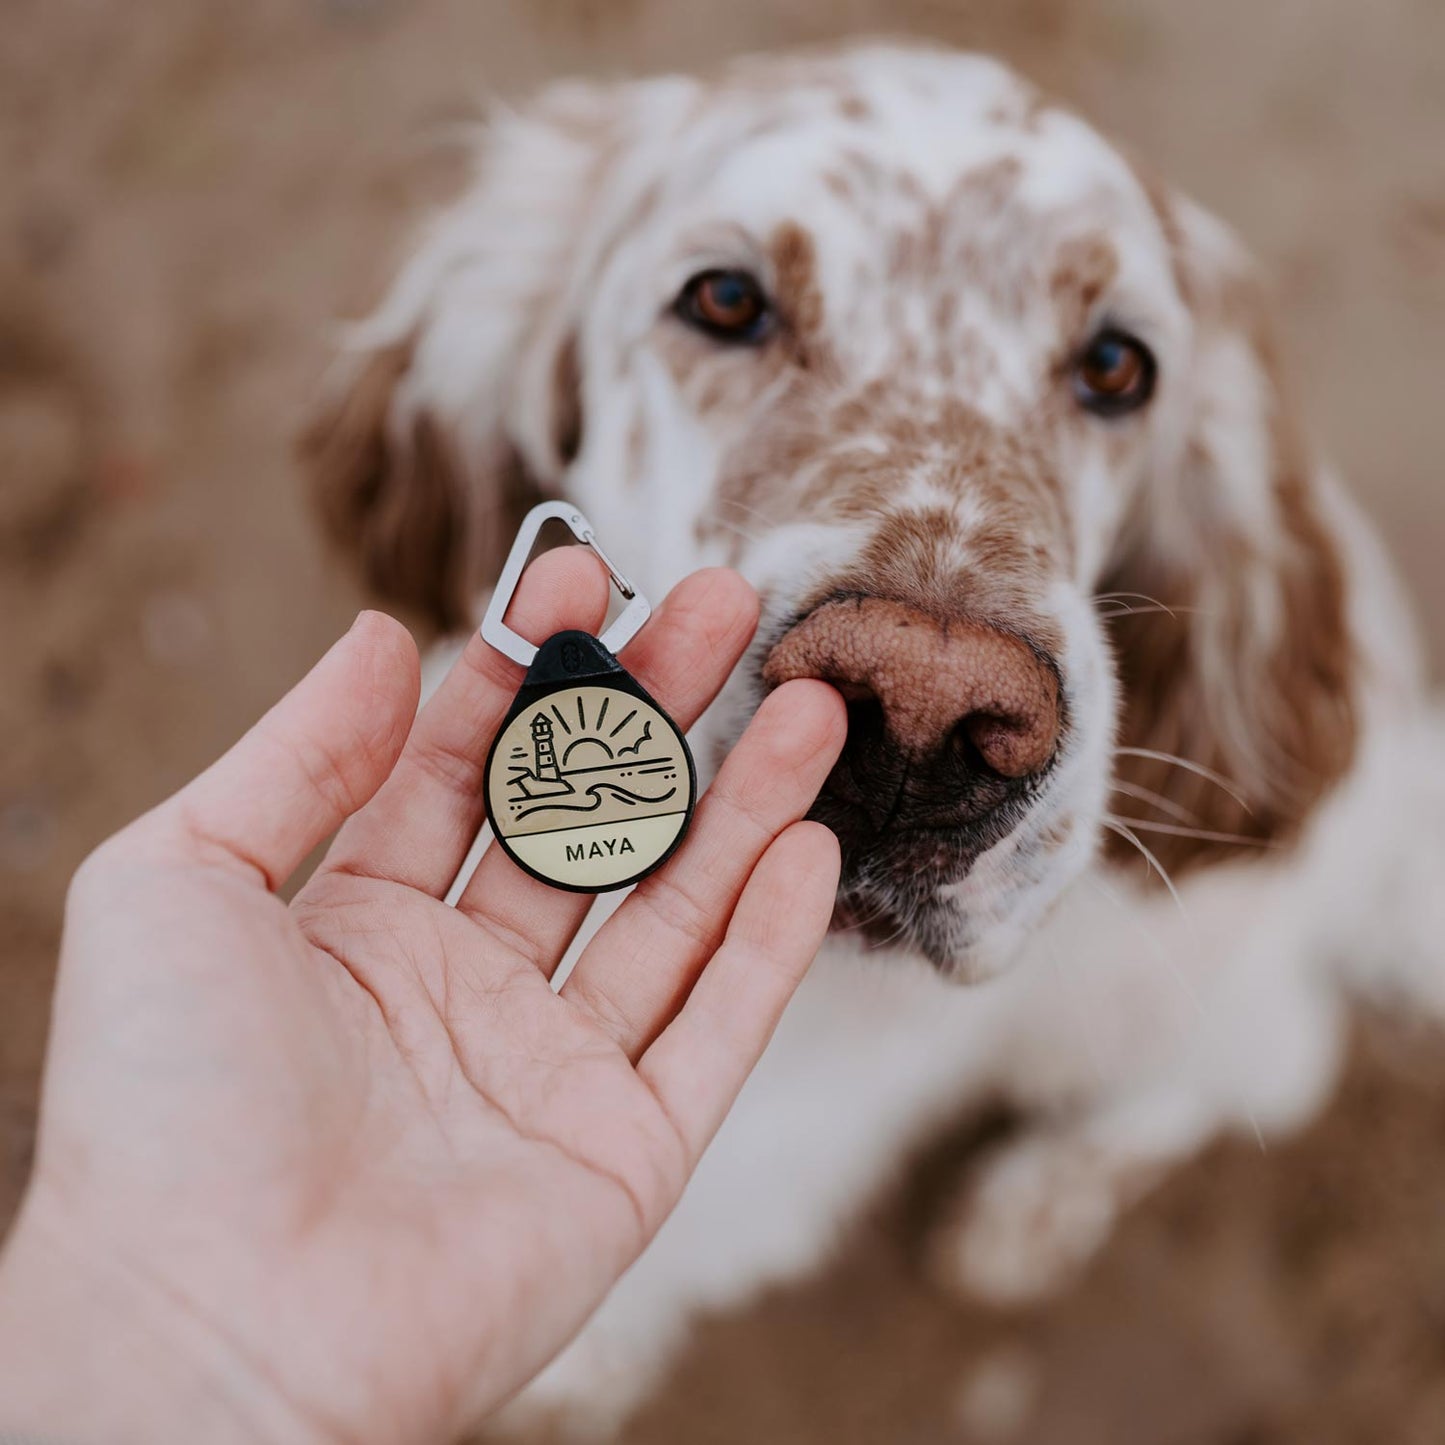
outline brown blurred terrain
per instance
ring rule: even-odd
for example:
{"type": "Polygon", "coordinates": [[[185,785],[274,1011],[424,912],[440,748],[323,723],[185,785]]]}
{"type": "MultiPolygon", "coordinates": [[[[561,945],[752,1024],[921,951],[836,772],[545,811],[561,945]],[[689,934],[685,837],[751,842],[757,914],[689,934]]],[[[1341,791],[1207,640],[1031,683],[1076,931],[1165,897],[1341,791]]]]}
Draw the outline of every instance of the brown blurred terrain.
{"type": "MultiPolygon", "coordinates": [[[[1308,411],[1401,558],[1440,658],[1445,655],[1445,495],[1438,462],[1445,355],[1445,8],[1435,0],[1223,0],[1187,6],[1164,0],[620,0],[254,0],[249,4],[11,0],[0,13],[0,990],[0,1222],[24,1180],[63,885],[97,839],[186,778],[249,722],[346,626],[362,597],[320,549],[289,450],[321,366],[327,323],[367,305],[422,205],[446,192],[458,162],[431,141],[490,93],[516,94],[551,76],[706,65],[723,54],[872,30],[908,31],[997,52],[1070,101],[1239,227],[1275,276],[1308,411]]],[[[1445,1439],[1445,1067],[1437,1041],[1388,1021],[1366,1025],[1340,1102],[1307,1136],[1263,1155],[1254,1144],[1224,1142],[1140,1209],[1081,1288],[1055,1306],[1012,1319],[962,1311],[928,1292],[913,1259],[929,1196],[968,1150],[963,1128],[866,1215],[827,1277],[775,1292],[741,1317],[706,1324],[671,1385],[631,1432],[635,1443],[1024,1442],[1028,1445],[1420,1445],[1445,1439]]]]}

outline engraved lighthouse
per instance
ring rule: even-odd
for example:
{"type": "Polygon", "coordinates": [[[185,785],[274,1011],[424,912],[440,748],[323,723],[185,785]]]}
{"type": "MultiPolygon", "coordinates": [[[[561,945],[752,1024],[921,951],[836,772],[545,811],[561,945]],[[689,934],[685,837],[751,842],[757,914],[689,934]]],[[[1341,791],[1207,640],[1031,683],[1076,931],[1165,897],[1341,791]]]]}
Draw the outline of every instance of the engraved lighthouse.
{"type": "Polygon", "coordinates": [[[534,774],[538,779],[553,782],[560,782],[560,772],[554,751],[553,724],[544,712],[538,712],[531,721],[531,729],[534,751],[534,774]]]}

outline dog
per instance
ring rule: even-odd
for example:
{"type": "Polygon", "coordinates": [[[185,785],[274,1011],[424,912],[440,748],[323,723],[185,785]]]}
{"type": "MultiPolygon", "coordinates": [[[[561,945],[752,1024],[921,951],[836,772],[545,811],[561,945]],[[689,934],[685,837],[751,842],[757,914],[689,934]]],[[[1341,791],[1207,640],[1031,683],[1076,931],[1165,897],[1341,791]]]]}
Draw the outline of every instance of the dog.
{"type": "Polygon", "coordinates": [[[576,1342],[511,1408],[514,1424],[546,1415],[579,1434],[606,1435],[643,1398],[698,1311],[723,1309],[820,1261],[851,1217],[929,1131],[984,1097],[1005,1097],[1031,1121],[962,1180],[925,1253],[940,1282],[994,1302],[1019,1303],[1065,1285],[1104,1242],[1121,1209],[1221,1129],[1279,1133],[1310,1117],[1336,1076],[1346,1000],[1361,989],[1442,1004],[1430,881],[1441,860],[1440,731],[1425,710],[1413,622],[1372,530],[1302,436],[1255,269],[1228,230],[994,60],[922,47],[859,43],[819,53],[738,60],[713,77],[556,85],[488,130],[472,184],[419,238],[381,306],[348,334],[334,387],[304,444],[329,526],[381,594],[450,631],[471,626],[523,509],[544,496],[571,499],[653,596],[705,563],[738,567],[764,603],[757,642],[693,737],[703,767],[715,766],[768,688],[794,677],[826,678],[848,699],[848,742],[813,812],[839,835],[844,865],[830,941],[672,1220],[576,1342]]]}

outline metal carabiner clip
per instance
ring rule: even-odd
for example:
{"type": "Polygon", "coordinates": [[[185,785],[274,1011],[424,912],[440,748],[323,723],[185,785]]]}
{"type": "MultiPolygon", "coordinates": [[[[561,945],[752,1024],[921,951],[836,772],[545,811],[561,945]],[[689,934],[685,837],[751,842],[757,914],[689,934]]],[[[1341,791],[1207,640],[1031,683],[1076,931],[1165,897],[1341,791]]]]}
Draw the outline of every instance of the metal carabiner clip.
{"type": "Polygon", "coordinates": [[[577,541],[587,546],[604,564],[615,587],[628,604],[598,640],[614,655],[621,651],[649,619],[651,611],[649,603],[618,568],[597,541],[594,530],[584,515],[569,503],[553,500],[533,507],[525,516],[484,614],[480,629],[483,640],[524,667],[530,667],[539,649],[506,625],[504,619],[542,526],[549,520],[563,521],[577,541]]]}

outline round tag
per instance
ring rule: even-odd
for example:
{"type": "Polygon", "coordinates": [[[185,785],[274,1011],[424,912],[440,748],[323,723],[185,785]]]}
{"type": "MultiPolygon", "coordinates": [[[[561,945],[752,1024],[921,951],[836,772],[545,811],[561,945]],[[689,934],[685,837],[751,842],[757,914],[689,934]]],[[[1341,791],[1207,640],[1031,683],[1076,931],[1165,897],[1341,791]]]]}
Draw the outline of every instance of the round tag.
{"type": "MultiPolygon", "coordinates": [[[[695,771],[681,731],[608,654],[615,675],[593,675],[575,683],[533,682],[530,674],[492,747],[484,779],[488,817],[499,845],[528,873],[559,888],[591,893],[625,887],[659,867],[682,839],[695,801],[695,771]]],[[[544,643],[538,661],[545,664],[548,651],[573,662],[578,644],[563,635],[560,649],[544,643]]]]}

